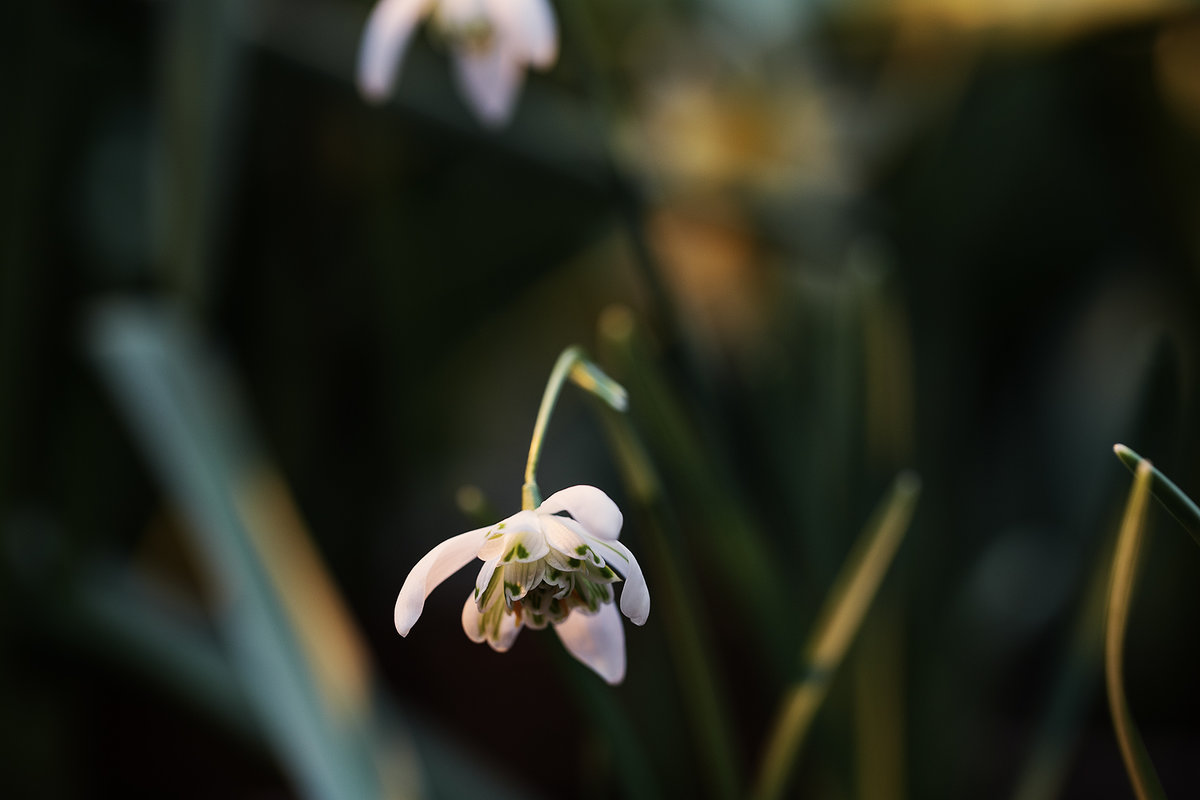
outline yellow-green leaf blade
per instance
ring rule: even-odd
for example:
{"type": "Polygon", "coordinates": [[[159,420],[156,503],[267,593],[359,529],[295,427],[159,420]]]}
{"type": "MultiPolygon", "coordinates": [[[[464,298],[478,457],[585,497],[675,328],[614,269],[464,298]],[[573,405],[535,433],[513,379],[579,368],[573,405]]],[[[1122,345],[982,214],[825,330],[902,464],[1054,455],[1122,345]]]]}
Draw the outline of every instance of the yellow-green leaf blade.
{"type": "Polygon", "coordinates": [[[1107,691],[1115,732],[1131,783],[1139,800],[1165,800],[1166,796],[1130,711],[1124,689],[1122,652],[1136,575],[1138,555],[1145,524],[1146,508],[1153,481],[1153,468],[1147,460],[1138,464],[1134,485],[1127,503],[1115,553],[1109,595],[1105,648],[1105,667],[1107,691]]]}
{"type": "Polygon", "coordinates": [[[781,796],[810,726],[849,647],[858,631],[909,526],[920,491],[920,479],[912,472],[903,472],[896,479],[888,496],[868,523],[827,598],[804,652],[804,670],[799,681],[788,690],[765,749],[753,795],[760,800],[773,800],[781,796]]]}

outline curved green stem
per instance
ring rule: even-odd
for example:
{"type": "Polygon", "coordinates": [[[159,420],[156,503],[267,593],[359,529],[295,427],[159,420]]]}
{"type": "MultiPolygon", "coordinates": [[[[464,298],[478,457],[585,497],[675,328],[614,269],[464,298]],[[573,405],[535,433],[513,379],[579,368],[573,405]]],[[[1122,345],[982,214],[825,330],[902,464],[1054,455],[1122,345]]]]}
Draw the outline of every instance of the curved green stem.
{"type": "Polygon", "coordinates": [[[539,461],[547,427],[563,385],[568,380],[597,396],[618,411],[624,411],[627,404],[627,395],[624,389],[589,360],[581,346],[570,346],[561,353],[553,368],[545,389],[534,427],[522,488],[522,509],[533,510],[540,505],[542,499],[536,481],[536,470],[539,461]]]}

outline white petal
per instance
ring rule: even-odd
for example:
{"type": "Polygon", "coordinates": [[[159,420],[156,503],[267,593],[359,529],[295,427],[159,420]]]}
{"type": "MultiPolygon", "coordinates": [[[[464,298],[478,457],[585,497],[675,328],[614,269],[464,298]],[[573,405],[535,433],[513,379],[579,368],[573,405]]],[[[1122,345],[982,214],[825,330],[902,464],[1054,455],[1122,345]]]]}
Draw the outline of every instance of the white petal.
{"type": "Polygon", "coordinates": [[[488,533],[484,545],[480,548],[479,555],[480,559],[489,560],[499,556],[507,550],[506,538],[509,534],[521,531],[541,531],[540,521],[534,512],[523,510],[497,523],[488,533]]]}
{"type": "Polygon", "coordinates": [[[521,628],[521,624],[517,622],[515,614],[511,613],[505,613],[501,618],[499,631],[499,635],[497,639],[488,641],[489,645],[497,652],[506,652],[512,645],[521,628]]]}
{"type": "Polygon", "coordinates": [[[573,558],[582,558],[587,552],[580,552],[580,548],[586,548],[590,546],[575,528],[578,524],[572,520],[550,514],[545,514],[542,520],[542,526],[548,545],[557,552],[573,558]]]}
{"type": "Polygon", "coordinates": [[[545,563],[539,560],[535,562],[513,563],[504,568],[504,573],[503,577],[505,598],[510,608],[513,601],[522,599],[528,592],[541,583],[545,568],[545,563]]]}
{"type": "Polygon", "coordinates": [[[587,615],[574,610],[562,623],[555,624],[555,629],[567,650],[577,659],[592,669],[611,685],[620,684],[625,674],[626,663],[624,633],[620,617],[615,606],[606,603],[596,615],[587,615]]]}
{"type": "Polygon", "coordinates": [[[473,642],[480,643],[485,641],[486,637],[482,628],[482,616],[478,608],[473,596],[468,596],[462,612],[462,622],[465,633],[473,642]]]}
{"type": "Polygon", "coordinates": [[[406,579],[399,594],[394,611],[395,626],[402,636],[406,636],[421,614],[425,599],[434,588],[473,559],[482,543],[489,528],[482,528],[455,536],[438,545],[421,559],[412,569],[406,579]]]}
{"type": "Polygon", "coordinates": [[[506,123],[512,115],[518,90],[523,80],[524,69],[518,56],[500,36],[484,51],[459,49],[454,60],[457,80],[470,105],[482,122],[493,127],[498,127],[506,123]]]}
{"type": "Polygon", "coordinates": [[[427,10],[428,0],[379,0],[368,17],[360,46],[358,65],[358,84],[361,92],[367,99],[378,102],[386,98],[390,93],[398,72],[399,64],[418,20],[427,10]]]}
{"type": "Polygon", "coordinates": [[[434,12],[437,24],[447,31],[453,31],[477,23],[488,16],[489,10],[483,0],[438,0],[434,12]]]}
{"type": "Polygon", "coordinates": [[[542,68],[550,67],[557,58],[558,40],[557,25],[552,6],[547,0],[487,0],[489,15],[501,34],[510,41],[513,51],[526,63],[542,68]]]}
{"type": "Polygon", "coordinates": [[[490,597],[488,593],[489,586],[492,584],[494,575],[499,562],[499,558],[492,558],[484,563],[477,577],[474,597],[479,606],[485,609],[500,596],[498,585],[494,588],[490,597]]]}
{"type": "Polygon", "coordinates": [[[598,488],[586,485],[580,485],[567,488],[553,494],[544,501],[538,509],[539,513],[555,514],[560,511],[566,511],[583,526],[584,530],[590,535],[602,539],[618,539],[623,521],[622,513],[614,501],[598,488]]]}
{"type": "Polygon", "coordinates": [[[532,528],[517,529],[505,535],[499,557],[502,564],[515,563],[524,563],[536,561],[546,556],[549,550],[546,538],[541,528],[540,521],[535,518],[536,526],[532,528]]]}
{"type": "Polygon", "coordinates": [[[579,560],[572,556],[565,555],[553,548],[549,548],[545,560],[548,565],[561,573],[568,573],[573,572],[580,568],[583,564],[575,565],[570,564],[572,559],[579,560]]]}
{"type": "Polygon", "coordinates": [[[650,606],[650,598],[647,585],[639,565],[628,548],[618,541],[607,541],[595,539],[593,545],[609,565],[622,574],[625,580],[621,593],[620,607],[622,612],[635,624],[643,625],[648,617],[650,606]]]}

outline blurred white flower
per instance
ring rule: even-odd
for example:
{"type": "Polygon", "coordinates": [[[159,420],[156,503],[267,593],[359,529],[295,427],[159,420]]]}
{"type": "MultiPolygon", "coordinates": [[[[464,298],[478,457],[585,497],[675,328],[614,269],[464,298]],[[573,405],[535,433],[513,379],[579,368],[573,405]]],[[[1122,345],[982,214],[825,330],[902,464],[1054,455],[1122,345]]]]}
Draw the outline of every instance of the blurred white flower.
{"type": "Polygon", "coordinates": [[[483,122],[490,125],[502,125],[510,118],[526,66],[549,68],[557,57],[557,26],[549,0],[378,0],[368,19],[359,52],[358,81],[362,93],[370,100],[380,101],[390,94],[399,70],[399,64],[416,25],[425,15],[453,48],[456,78],[469,103],[483,122]]]}
{"type": "Polygon", "coordinates": [[[642,626],[648,617],[650,601],[645,579],[633,555],[618,539],[623,518],[616,504],[600,489],[581,485],[558,491],[533,510],[523,510],[497,524],[464,533],[442,542],[418,562],[406,579],[395,606],[395,626],[402,636],[407,634],[421,614],[426,596],[439,584],[476,557],[484,561],[473,592],[464,605],[462,620],[467,636],[502,653],[511,646],[522,626],[542,628],[551,623],[568,651],[612,685],[622,681],[625,671],[625,648],[623,628],[614,601],[613,584],[620,580],[613,568],[625,577],[619,609],[634,623],[642,626]]]}

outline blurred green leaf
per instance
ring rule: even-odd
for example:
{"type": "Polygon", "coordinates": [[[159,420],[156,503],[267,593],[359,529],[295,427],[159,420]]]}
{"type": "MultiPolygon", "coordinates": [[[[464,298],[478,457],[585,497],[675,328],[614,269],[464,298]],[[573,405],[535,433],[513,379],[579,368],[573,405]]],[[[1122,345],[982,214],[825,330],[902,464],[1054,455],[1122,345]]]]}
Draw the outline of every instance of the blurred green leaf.
{"type": "Polygon", "coordinates": [[[683,577],[693,572],[688,566],[688,549],[680,543],[678,527],[663,491],[658,472],[627,416],[604,412],[603,419],[615,457],[628,491],[645,513],[646,525],[641,529],[648,552],[646,560],[657,582],[655,590],[662,599],[658,613],[669,619],[665,628],[674,666],[690,719],[689,728],[703,759],[696,769],[702,770],[714,797],[728,798],[737,797],[739,782],[734,741],[724,686],[719,679],[708,630],[700,622],[704,619],[703,604],[689,588],[692,584],[683,577]]]}
{"type": "Polygon", "coordinates": [[[741,589],[730,599],[740,605],[743,614],[757,634],[757,642],[772,667],[790,662],[786,637],[778,636],[787,617],[788,599],[765,537],[741,501],[737,484],[725,471],[722,460],[704,445],[678,396],[670,387],[648,352],[644,333],[637,327],[632,311],[623,305],[607,308],[599,324],[602,353],[618,365],[620,376],[631,385],[635,400],[629,412],[644,425],[650,445],[663,461],[667,478],[676,480],[680,491],[694,511],[694,527],[703,555],[712,567],[728,575],[741,589]]]}
{"type": "Polygon", "coordinates": [[[242,52],[236,29],[241,4],[227,0],[183,0],[167,5],[163,47],[161,113],[162,141],[157,155],[159,204],[159,262],[164,269],[163,284],[174,288],[181,297],[203,309],[214,273],[212,254],[227,216],[219,210],[229,182],[231,134],[235,119],[235,104],[242,52]]]}
{"type": "Polygon", "coordinates": [[[182,599],[168,594],[165,589],[130,568],[101,566],[82,576],[69,597],[63,624],[66,632],[79,640],[91,642],[108,657],[121,661],[124,666],[163,686],[199,710],[218,719],[225,727],[248,739],[261,736],[258,724],[249,714],[235,674],[210,631],[201,624],[200,609],[181,604],[182,599]]]}
{"type": "Polygon", "coordinates": [[[1014,800],[1050,800],[1060,796],[1083,719],[1087,712],[1098,681],[1098,671],[1104,640],[1104,622],[1108,585],[1115,542],[1108,536],[1094,560],[1085,593],[1076,615],[1071,633],[1048,696],[1048,700],[1012,795],[1014,800]]]}
{"type": "Polygon", "coordinates": [[[753,796],[762,800],[771,800],[782,796],[807,733],[850,646],[858,631],[907,530],[920,493],[920,479],[906,470],[897,477],[889,494],[869,522],[834,584],[806,646],[801,679],[788,690],[766,744],[753,796]]]}
{"type": "MultiPolygon", "coordinates": [[[[242,424],[231,384],[190,333],[180,316],[159,305],[114,301],[96,308],[90,330],[92,352],[153,466],[187,520],[189,530],[212,578],[219,626],[227,644],[232,665],[269,738],[306,796],[331,800],[384,797],[389,789],[380,773],[373,748],[383,744],[372,736],[364,710],[337,705],[318,683],[315,666],[306,656],[252,539],[238,498],[254,462],[252,444],[242,424]]],[[[396,737],[388,744],[408,765],[397,794],[410,795],[420,783],[414,759],[396,737]]]]}

